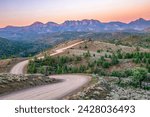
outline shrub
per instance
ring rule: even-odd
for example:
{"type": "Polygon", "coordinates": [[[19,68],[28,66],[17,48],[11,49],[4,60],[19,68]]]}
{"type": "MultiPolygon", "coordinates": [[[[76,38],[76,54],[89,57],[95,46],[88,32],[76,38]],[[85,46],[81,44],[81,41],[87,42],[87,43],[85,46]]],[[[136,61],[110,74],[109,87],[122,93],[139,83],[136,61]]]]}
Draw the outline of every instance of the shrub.
{"type": "Polygon", "coordinates": [[[119,61],[117,57],[116,55],[115,57],[114,53],[111,59],[112,61],[112,65],[115,65],[119,63],[119,61]]]}
{"type": "Polygon", "coordinates": [[[100,53],[101,51],[102,50],[97,50],[97,53],[100,53]]]}
{"type": "Polygon", "coordinates": [[[133,75],[132,70],[131,69],[127,69],[123,71],[113,71],[111,74],[111,76],[118,77],[128,77],[133,75]]]}
{"type": "Polygon", "coordinates": [[[121,71],[113,71],[111,74],[111,76],[118,77],[122,77],[123,76],[123,72],[121,71]]]}
{"type": "Polygon", "coordinates": [[[83,47],[86,49],[89,47],[86,45],[83,47]]]}
{"type": "Polygon", "coordinates": [[[125,70],[124,71],[125,77],[128,77],[133,75],[133,73],[131,69],[127,69],[125,70]]]}
{"type": "Polygon", "coordinates": [[[109,68],[110,67],[110,63],[106,61],[105,60],[102,64],[102,67],[105,68],[109,68]]]}
{"type": "Polygon", "coordinates": [[[147,69],[143,68],[136,68],[134,69],[133,70],[133,81],[135,84],[139,84],[140,86],[141,88],[142,86],[142,81],[146,78],[148,73],[147,69]]]}

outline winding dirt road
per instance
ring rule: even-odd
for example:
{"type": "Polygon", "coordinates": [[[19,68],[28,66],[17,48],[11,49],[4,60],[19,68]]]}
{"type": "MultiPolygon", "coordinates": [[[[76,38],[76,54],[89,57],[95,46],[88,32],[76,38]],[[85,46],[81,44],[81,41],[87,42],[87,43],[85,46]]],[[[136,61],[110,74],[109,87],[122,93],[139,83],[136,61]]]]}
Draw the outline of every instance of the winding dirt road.
{"type": "Polygon", "coordinates": [[[0,97],[1,100],[32,100],[48,100],[61,99],[69,94],[70,94],[80,88],[86,84],[90,81],[90,76],[80,75],[52,75],[54,76],[49,76],[58,79],[64,80],[64,81],[59,83],[47,85],[36,87],[29,89],[23,90],[6,95],[0,97]]]}
{"type": "MultiPolygon", "coordinates": [[[[50,77],[63,80],[63,81],[59,83],[42,86],[32,88],[15,92],[10,94],[6,95],[0,97],[1,101],[3,99],[10,100],[8,99],[15,100],[19,100],[17,99],[24,100],[43,100],[52,99],[50,100],[57,99],[62,99],[63,97],[68,95],[79,89],[85,85],[89,82],[91,78],[90,76],[82,75],[75,75],[71,74],[69,75],[54,75],[50,76],[50,77]]],[[[23,74],[24,67],[28,64],[29,60],[28,60],[21,62],[14,66],[10,72],[10,73],[15,74],[23,74]]],[[[53,56],[60,53],[61,53],[67,49],[68,49],[74,46],[84,42],[85,41],[81,41],[71,45],[57,50],[52,54],[49,56],[53,56]]],[[[38,59],[44,58],[43,56],[38,59]]]]}
{"type": "Polygon", "coordinates": [[[10,73],[13,74],[23,74],[24,69],[27,64],[28,64],[29,60],[24,60],[26,61],[23,61],[17,64],[11,69],[10,73]]]}

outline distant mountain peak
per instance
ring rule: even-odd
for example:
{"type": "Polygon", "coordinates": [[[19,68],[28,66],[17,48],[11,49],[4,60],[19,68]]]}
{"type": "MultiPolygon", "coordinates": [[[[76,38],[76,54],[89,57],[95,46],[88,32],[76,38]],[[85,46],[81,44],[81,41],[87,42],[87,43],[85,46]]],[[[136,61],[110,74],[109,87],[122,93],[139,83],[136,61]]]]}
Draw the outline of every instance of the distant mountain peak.
{"type": "Polygon", "coordinates": [[[142,18],[140,18],[134,21],[131,21],[130,24],[135,23],[144,23],[148,21],[142,18]]]}
{"type": "Polygon", "coordinates": [[[14,28],[14,26],[9,25],[4,28],[14,28]]]}
{"type": "Polygon", "coordinates": [[[37,22],[39,21],[35,22],[32,24],[30,25],[32,26],[36,26],[45,25],[41,22],[37,22]]]}
{"type": "Polygon", "coordinates": [[[46,25],[49,24],[56,24],[58,23],[52,22],[47,22],[46,25]]]}
{"type": "Polygon", "coordinates": [[[147,21],[143,18],[140,18],[135,21],[147,21]]]}
{"type": "Polygon", "coordinates": [[[60,25],[54,22],[48,22],[44,25],[49,26],[58,26],[60,25]]]}
{"type": "Polygon", "coordinates": [[[77,22],[74,20],[67,20],[62,24],[68,23],[77,22]]]}

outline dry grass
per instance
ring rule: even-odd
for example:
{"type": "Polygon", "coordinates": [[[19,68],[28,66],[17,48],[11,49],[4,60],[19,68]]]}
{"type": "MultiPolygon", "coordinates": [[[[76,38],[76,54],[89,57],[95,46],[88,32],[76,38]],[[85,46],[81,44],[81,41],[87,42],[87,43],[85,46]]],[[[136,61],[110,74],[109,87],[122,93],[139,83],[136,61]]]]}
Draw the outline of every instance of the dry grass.
{"type": "MultiPolygon", "coordinates": [[[[82,53],[87,53],[85,52],[90,51],[91,55],[95,55],[94,59],[95,58],[99,58],[101,56],[105,56],[105,54],[110,55],[111,55],[119,50],[120,50],[125,53],[130,53],[136,51],[137,48],[136,47],[132,47],[120,45],[117,45],[109,43],[97,41],[87,41],[83,43],[75,46],[70,49],[69,49],[64,52],[59,54],[59,56],[67,55],[68,56],[74,56],[72,55],[80,56],[84,54],[82,53]],[[100,50],[101,52],[99,53],[96,51],[100,50]]],[[[150,49],[148,49],[140,48],[140,51],[143,52],[150,52],[150,49]]],[[[51,53],[53,51],[51,50],[49,51],[47,51],[47,53],[51,53]]],[[[63,46],[64,46],[64,44],[62,45],[58,45],[59,48],[63,46]]],[[[71,42],[68,42],[70,43],[66,43],[68,44],[72,43],[71,42]]],[[[56,48],[52,49],[55,50],[56,50],[56,48]]],[[[72,44],[73,43],[74,43],[73,41],[72,44]]]]}
{"type": "MultiPolygon", "coordinates": [[[[88,50],[96,52],[98,50],[104,51],[115,52],[119,50],[122,50],[122,52],[132,52],[136,51],[136,47],[130,47],[121,45],[117,45],[109,43],[98,41],[87,41],[82,44],[78,45],[72,48],[77,49],[84,50],[88,50]],[[87,46],[87,48],[84,47],[87,46]]],[[[150,52],[150,50],[148,49],[140,48],[140,51],[145,52],[150,52]]]]}

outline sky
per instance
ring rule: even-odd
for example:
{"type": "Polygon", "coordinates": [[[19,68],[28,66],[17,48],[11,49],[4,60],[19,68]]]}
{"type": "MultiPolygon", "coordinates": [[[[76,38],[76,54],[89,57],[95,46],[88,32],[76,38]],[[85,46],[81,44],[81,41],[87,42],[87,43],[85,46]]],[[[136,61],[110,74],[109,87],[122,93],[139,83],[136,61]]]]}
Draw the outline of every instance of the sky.
{"type": "Polygon", "coordinates": [[[103,22],[116,21],[129,22],[131,21],[139,18],[150,19],[150,0],[0,0],[0,27],[4,27],[10,25],[19,26],[23,26],[32,24],[34,22],[39,21],[45,23],[49,21],[52,21],[58,23],[62,23],[66,20],[75,20],[90,19],[94,19],[99,20],[103,22]]]}

